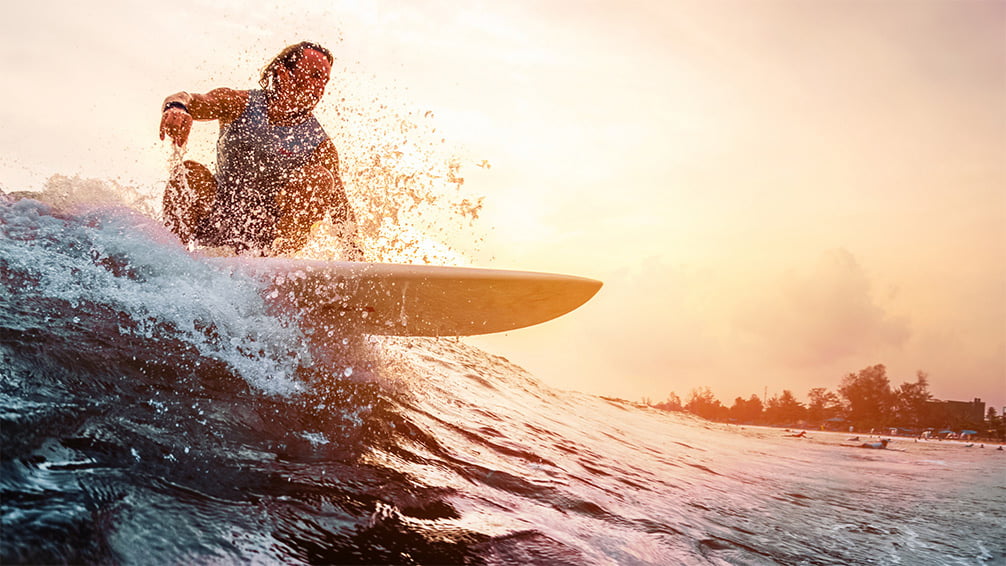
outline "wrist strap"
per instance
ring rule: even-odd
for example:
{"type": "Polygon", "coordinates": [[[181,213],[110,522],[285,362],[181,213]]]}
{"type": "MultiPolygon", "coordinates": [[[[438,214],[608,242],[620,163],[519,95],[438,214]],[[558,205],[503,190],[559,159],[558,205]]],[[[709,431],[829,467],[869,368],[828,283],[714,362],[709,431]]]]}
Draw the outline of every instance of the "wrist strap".
{"type": "Polygon", "coordinates": [[[187,107],[184,103],[177,101],[172,101],[165,104],[162,112],[165,112],[172,108],[178,108],[182,110],[187,113],[190,113],[187,107]]]}

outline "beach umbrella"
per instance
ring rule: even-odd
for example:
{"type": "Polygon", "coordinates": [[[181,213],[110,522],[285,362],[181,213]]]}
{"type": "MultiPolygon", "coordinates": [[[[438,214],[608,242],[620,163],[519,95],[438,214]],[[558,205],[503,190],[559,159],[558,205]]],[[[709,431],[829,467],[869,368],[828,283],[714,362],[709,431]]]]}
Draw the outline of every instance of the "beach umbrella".
{"type": "Polygon", "coordinates": [[[972,435],[977,434],[977,432],[972,430],[962,430],[961,433],[963,435],[972,435]]]}
{"type": "Polygon", "coordinates": [[[954,432],[955,431],[949,430],[942,430],[937,434],[953,434],[954,432]]]}

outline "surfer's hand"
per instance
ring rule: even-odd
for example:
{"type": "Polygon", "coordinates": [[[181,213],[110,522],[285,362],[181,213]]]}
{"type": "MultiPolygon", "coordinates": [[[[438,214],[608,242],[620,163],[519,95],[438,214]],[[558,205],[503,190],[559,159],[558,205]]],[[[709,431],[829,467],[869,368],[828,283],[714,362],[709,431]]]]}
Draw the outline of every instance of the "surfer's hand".
{"type": "Polygon", "coordinates": [[[162,119],[160,125],[160,139],[164,140],[166,135],[171,137],[176,146],[180,147],[185,145],[190,132],[193,119],[189,113],[180,108],[169,108],[162,113],[162,119]]]}

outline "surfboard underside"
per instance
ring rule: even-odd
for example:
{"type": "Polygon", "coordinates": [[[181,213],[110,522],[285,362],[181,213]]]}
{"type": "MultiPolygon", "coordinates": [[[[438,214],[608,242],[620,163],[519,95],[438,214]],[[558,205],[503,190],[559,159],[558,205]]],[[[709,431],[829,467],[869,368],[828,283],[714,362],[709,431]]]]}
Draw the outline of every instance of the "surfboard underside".
{"type": "Polygon", "coordinates": [[[574,310],[593,297],[602,285],[600,281],[569,275],[477,268],[350,262],[331,262],[277,258],[233,258],[215,258],[229,268],[268,281],[267,296],[298,312],[301,323],[315,330],[353,331],[365,334],[411,336],[464,336],[503,332],[546,322],[574,310]]]}

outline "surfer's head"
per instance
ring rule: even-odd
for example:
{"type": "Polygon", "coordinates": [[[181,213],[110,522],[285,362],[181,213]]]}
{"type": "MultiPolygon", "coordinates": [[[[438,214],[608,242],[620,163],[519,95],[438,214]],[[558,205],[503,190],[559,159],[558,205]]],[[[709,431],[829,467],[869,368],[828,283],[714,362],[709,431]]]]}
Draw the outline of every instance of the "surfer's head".
{"type": "Polygon", "coordinates": [[[327,84],[334,58],[329,50],[315,43],[305,41],[286,47],[263,69],[259,83],[262,88],[272,93],[295,99],[298,106],[311,109],[319,102],[327,84]]]}

